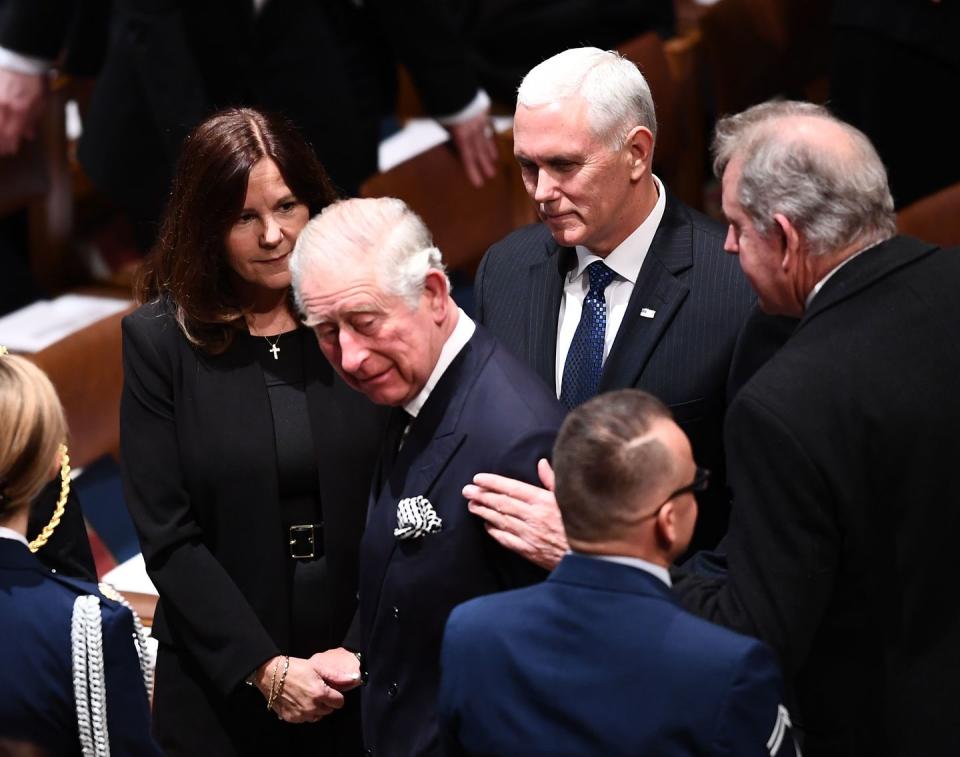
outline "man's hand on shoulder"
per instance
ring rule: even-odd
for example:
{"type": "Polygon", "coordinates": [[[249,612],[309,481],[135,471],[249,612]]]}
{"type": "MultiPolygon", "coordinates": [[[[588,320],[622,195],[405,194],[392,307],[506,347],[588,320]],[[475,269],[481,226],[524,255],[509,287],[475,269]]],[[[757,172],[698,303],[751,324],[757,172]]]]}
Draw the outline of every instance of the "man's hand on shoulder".
{"type": "Polygon", "coordinates": [[[548,461],[542,458],[538,464],[538,473],[544,488],[494,474],[480,473],[462,490],[470,511],[484,520],[487,531],[497,542],[543,568],[553,570],[568,550],[568,546],[557,504],[553,494],[554,474],[548,461]]]}

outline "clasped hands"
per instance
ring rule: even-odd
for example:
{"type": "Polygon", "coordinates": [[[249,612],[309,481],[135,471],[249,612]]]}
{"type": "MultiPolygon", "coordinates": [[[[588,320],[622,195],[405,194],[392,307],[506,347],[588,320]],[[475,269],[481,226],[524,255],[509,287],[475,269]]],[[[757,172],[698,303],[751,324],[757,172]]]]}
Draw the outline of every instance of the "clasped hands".
{"type": "MultiPolygon", "coordinates": [[[[290,657],[282,688],[274,698],[272,708],[282,720],[292,723],[315,722],[344,706],[344,693],[360,685],[361,675],[359,659],[351,652],[341,647],[315,654],[309,659],[290,657]]],[[[272,691],[277,691],[278,679],[284,668],[284,656],[278,656],[268,660],[258,667],[252,680],[268,702],[272,691]]]]}
{"type": "Polygon", "coordinates": [[[538,461],[538,472],[543,488],[495,474],[481,473],[474,476],[473,483],[464,487],[462,493],[467,500],[470,512],[482,518],[487,532],[501,545],[543,568],[550,570],[555,568],[569,548],[554,494],[554,473],[546,458],[538,461]]]}

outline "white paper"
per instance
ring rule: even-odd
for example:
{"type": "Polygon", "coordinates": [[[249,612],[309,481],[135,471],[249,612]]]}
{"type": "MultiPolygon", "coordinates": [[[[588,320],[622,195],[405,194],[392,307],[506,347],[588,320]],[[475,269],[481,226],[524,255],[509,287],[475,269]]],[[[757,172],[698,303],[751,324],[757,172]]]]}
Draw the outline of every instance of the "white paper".
{"type": "Polygon", "coordinates": [[[51,300],[41,300],[0,318],[0,344],[15,352],[37,352],[66,337],[102,319],[126,309],[132,304],[130,300],[70,294],[51,300]]]}
{"type": "Polygon", "coordinates": [[[110,584],[120,592],[135,592],[150,595],[157,596],[158,592],[148,576],[145,568],[145,564],[142,554],[138,553],[137,555],[118,565],[104,575],[102,580],[110,584]]]}

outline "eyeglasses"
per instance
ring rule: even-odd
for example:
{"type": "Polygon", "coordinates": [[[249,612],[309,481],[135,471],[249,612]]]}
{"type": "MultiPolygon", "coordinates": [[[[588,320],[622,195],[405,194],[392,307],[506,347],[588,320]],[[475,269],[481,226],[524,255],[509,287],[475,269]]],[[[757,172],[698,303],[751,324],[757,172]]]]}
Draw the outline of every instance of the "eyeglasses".
{"type": "Polygon", "coordinates": [[[697,466],[694,479],[691,483],[672,492],[668,498],[663,502],[665,503],[685,493],[700,492],[704,491],[708,488],[710,477],[710,470],[697,466]]]}
{"type": "Polygon", "coordinates": [[[653,511],[641,517],[640,520],[655,517],[666,504],[672,500],[686,493],[699,492],[705,491],[708,488],[710,476],[710,470],[697,466],[693,482],[674,491],[653,511]]]}

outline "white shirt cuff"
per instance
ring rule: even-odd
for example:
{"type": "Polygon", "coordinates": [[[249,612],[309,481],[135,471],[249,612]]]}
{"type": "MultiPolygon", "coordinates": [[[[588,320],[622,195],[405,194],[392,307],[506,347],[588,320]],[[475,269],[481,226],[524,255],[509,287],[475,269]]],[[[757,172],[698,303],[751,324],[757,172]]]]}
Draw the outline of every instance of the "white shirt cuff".
{"type": "Polygon", "coordinates": [[[480,87],[473,99],[466,107],[455,113],[435,118],[441,125],[456,125],[470,120],[480,115],[489,110],[491,102],[487,93],[480,87]]]}
{"type": "Polygon", "coordinates": [[[44,74],[52,68],[53,62],[21,54],[2,47],[0,47],[0,68],[24,74],[40,75],[44,74]]]}

